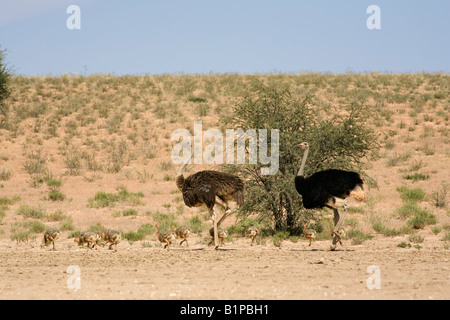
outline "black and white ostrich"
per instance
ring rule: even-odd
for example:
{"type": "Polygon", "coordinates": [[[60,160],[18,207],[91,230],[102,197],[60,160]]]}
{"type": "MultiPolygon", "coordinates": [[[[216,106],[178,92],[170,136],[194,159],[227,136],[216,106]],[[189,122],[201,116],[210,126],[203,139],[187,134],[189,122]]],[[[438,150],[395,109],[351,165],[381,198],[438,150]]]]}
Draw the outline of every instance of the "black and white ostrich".
{"type": "Polygon", "coordinates": [[[340,242],[339,229],[348,211],[348,206],[345,202],[345,198],[352,197],[359,201],[365,200],[365,193],[363,187],[363,182],[359,173],[333,169],[317,172],[306,178],[304,176],[304,170],[309,150],[309,144],[304,142],[299,145],[300,148],[304,149],[304,153],[300,169],[295,179],[295,184],[297,192],[302,195],[303,205],[306,209],[311,209],[327,207],[333,209],[334,213],[334,222],[335,226],[332,231],[333,235],[333,241],[331,249],[335,250],[337,242],[340,242]],[[345,207],[342,216],[338,211],[339,206],[345,207]]]}
{"type": "Polygon", "coordinates": [[[240,208],[244,203],[244,183],[238,176],[216,171],[200,171],[184,179],[183,173],[186,166],[190,161],[190,159],[182,165],[177,174],[176,181],[177,187],[182,193],[185,204],[189,207],[198,207],[206,205],[213,221],[214,231],[214,239],[216,250],[219,246],[218,231],[218,227],[232,212],[228,204],[229,201],[234,200],[240,208]],[[224,208],[225,213],[218,222],[214,209],[215,204],[217,204],[224,208]]]}

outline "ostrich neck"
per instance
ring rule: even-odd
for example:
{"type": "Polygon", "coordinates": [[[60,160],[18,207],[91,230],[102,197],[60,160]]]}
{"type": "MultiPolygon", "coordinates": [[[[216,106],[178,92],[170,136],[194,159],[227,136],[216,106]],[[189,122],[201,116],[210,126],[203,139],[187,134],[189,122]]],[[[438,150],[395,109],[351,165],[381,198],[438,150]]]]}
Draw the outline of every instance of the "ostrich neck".
{"type": "Polygon", "coordinates": [[[299,170],[297,176],[305,177],[304,176],[304,172],[305,166],[309,151],[309,148],[307,148],[304,153],[300,169],[299,170]]]}
{"type": "Polygon", "coordinates": [[[185,182],[185,179],[183,175],[185,168],[189,163],[191,159],[190,157],[189,159],[185,161],[178,171],[177,173],[176,180],[177,188],[178,186],[179,190],[182,190],[183,187],[185,182]]]}

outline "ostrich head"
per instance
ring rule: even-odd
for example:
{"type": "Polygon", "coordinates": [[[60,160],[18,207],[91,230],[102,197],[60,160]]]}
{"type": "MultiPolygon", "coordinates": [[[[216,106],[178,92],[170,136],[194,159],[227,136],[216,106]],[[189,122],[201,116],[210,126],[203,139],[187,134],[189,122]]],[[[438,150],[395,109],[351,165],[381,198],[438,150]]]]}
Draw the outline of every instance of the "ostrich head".
{"type": "Polygon", "coordinates": [[[191,160],[190,156],[183,164],[178,171],[176,178],[176,183],[177,187],[181,192],[183,188],[185,183],[185,179],[183,175],[185,168],[189,163],[191,160]]]}
{"type": "Polygon", "coordinates": [[[299,144],[298,147],[302,149],[307,149],[309,148],[309,144],[307,142],[303,142],[299,144]]]}
{"type": "Polygon", "coordinates": [[[302,143],[298,145],[298,147],[304,150],[305,150],[304,153],[302,161],[301,166],[297,175],[297,176],[302,177],[304,177],[304,170],[306,162],[308,156],[309,148],[309,144],[306,142],[302,142],[302,143]]]}

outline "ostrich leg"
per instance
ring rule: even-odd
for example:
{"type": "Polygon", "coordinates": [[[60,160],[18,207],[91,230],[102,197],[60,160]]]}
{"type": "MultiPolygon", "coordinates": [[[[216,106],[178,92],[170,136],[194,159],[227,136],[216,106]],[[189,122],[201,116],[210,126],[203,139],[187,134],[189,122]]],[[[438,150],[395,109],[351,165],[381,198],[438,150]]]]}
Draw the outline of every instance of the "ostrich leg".
{"type": "Polygon", "coordinates": [[[341,238],[338,232],[342,223],[343,223],[345,215],[348,213],[348,206],[345,202],[344,206],[344,210],[342,214],[342,216],[337,209],[336,207],[334,210],[334,220],[335,226],[333,230],[332,229],[333,236],[333,240],[331,248],[331,250],[335,250],[336,248],[336,243],[339,242],[342,246],[341,238]]]}
{"type": "Polygon", "coordinates": [[[228,201],[222,201],[221,199],[217,198],[216,199],[216,204],[220,206],[224,209],[225,213],[218,222],[218,224],[217,222],[218,228],[226,218],[232,214],[232,210],[230,208],[228,204],[228,201]]]}
{"type": "Polygon", "coordinates": [[[215,248],[216,250],[219,246],[218,231],[217,218],[215,213],[214,208],[211,208],[210,210],[210,214],[213,221],[214,233],[214,240],[215,248]]]}
{"type": "Polygon", "coordinates": [[[349,212],[348,211],[349,206],[346,204],[344,204],[344,210],[342,214],[339,219],[338,223],[335,225],[334,232],[338,232],[342,223],[343,223],[345,215],[349,212]]]}

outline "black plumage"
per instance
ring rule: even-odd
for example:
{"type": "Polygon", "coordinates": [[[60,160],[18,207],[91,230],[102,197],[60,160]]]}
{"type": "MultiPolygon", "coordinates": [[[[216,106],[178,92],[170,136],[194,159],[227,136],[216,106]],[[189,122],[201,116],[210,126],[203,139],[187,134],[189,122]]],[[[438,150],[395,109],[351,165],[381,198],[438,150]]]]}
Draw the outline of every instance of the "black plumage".
{"type": "Polygon", "coordinates": [[[348,210],[348,205],[344,204],[344,211],[341,215],[338,210],[338,205],[337,200],[352,197],[359,201],[363,201],[365,197],[365,193],[363,187],[363,181],[358,173],[354,172],[333,169],[317,172],[308,177],[304,177],[304,171],[309,149],[309,144],[305,142],[298,146],[305,150],[300,169],[295,179],[295,186],[298,193],[302,196],[303,206],[307,209],[311,209],[327,207],[333,209],[334,213],[334,220],[335,226],[332,231],[333,237],[332,250],[336,249],[336,242],[342,243],[338,231],[348,210]]]}
{"type": "Polygon", "coordinates": [[[363,188],[363,182],[359,174],[354,172],[332,169],[330,170],[322,171],[315,173],[309,177],[297,176],[295,179],[295,184],[297,192],[302,195],[303,202],[303,206],[308,209],[320,208],[327,207],[334,208],[333,204],[336,202],[332,199],[335,197],[344,199],[350,196],[352,191],[358,187],[363,188]]]}

